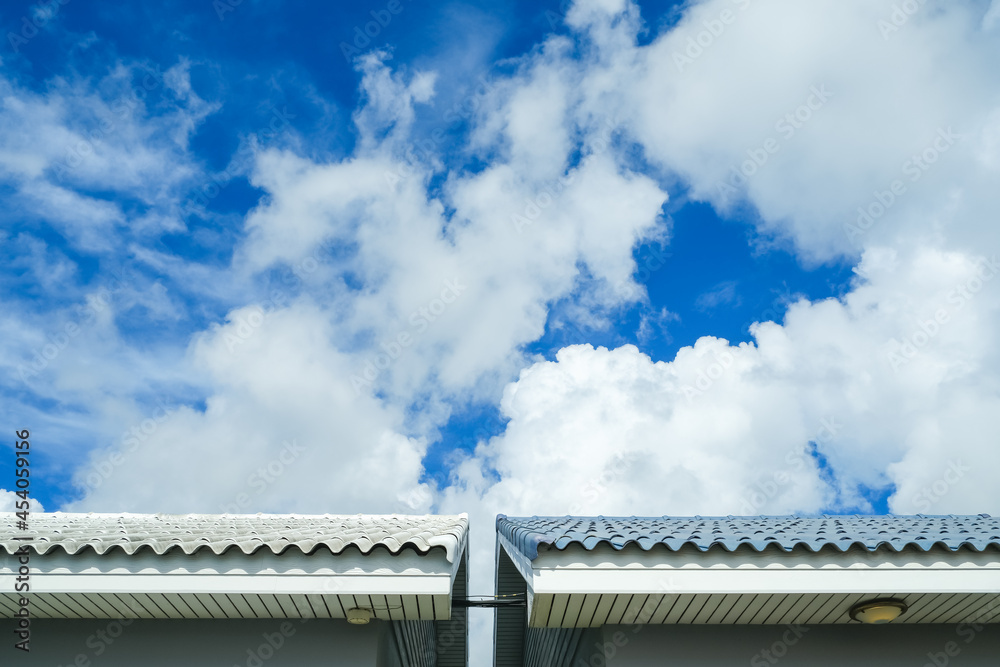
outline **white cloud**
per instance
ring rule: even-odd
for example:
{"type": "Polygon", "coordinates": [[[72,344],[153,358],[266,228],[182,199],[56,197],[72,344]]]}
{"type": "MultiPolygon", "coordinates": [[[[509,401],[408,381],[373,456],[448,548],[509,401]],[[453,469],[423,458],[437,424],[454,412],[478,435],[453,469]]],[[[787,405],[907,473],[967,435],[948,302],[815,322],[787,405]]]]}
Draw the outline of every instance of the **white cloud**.
{"type": "MultiPolygon", "coordinates": [[[[480,444],[475,453],[455,468],[455,484],[444,492],[443,509],[472,508],[477,525],[491,525],[493,514],[524,515],[744,515],[836,511],[872,511],[865,490],[895,486],[888,506],[895,513],[975,513],[1000,511],[1000,493],[993,482],[1000,457],[996,449],[994,419],[1000,396],[995,380],[1000,369],[994,341],[1000,306],[1000,266],[995,258],[976,261],[960,253],[923,249],[903,258],[894,250],[871,249],[859,267],[867,275],[844,300],[801,301],[791,306],[782,325],[770,322],[753,326],[755,344],[734,345],[706,336],[668,362],[654,362],[631,345],[612,350],[581,345],[561,349],[555,361],[537,362],[506,388],[501,406],[509,421],[503,434],[480,444]]],[[[488,530],[473,534],[474,589],[488,588],[494,538],[488,530]]]]}
{"type": "Polygon", "coordinates": [[[190,366],[204,369],[214,389],[203,413],[186,406],[166,406],[144,419],[141,415],[111,448],[93,453],[91,463],[78,471],[77,480],[90,494],[72,508],[83,509],[110,507],[122,510],[205,511],[389,512],[403,508],[402,500],[425,488],[418,483],[426,442],[397,435],[404,416],[368,396],[357,398],[349,380],[353,361],[333,348],[329,314],[304,301],[265,316],[261,309],[251,306],[231,312],[228,322],[203,335],[192,345],[190,366]]]}
{"type": "Polygon", "coordinates": [[[720,283],[711,289],[698,296],[695,302],[696,307],[700,310],[709,311],[713,310],[723,305],[728,305],[732,304],[739,305],[741,300],[737,292],[737,281],[730,280],[720,283]]]}
{"type": "MultiPolygon", "coordinates": [[[[758,396],[768,396],[787,413],[761,445],[774,457],[785,437],[801,439],[828,414],[847,421],[842,434],[822,448],[842,485],[836,490],[844,504],[857,503],[856,485],[880,486],[890,479],[900,487],[892,508],[912,512],[916,504],[911,492],[942,470],[941,457],[951,450],[941,439],[918,438],[912,431],[913,416],[950,421],[956,398],[975,386],[975,404],[993,399],[981,390],[997,371],[988,342],[999,323],[992,282],[969,300],[954,289],[975,282],[982,252],[996,247],[995,190],[984,185],[993,179],[995,70],[990,67],[997,46],[980,35],[974,6],[957,4],[918,14],[884,38],[878,22],[892,15],[892,3],[828,2],[811,5],[807,14],[794,2],[747,3],[707,2],[692,6],[677,26],[643,49],[621,36],[636,26],[630,13],[614,24],[591,7],[573,11],[592,18],[578,21],[602,52],[583,77],[582,90],[599,91],[617,85],[620,107],[596,91],[587,103],[621,115],[649,155],[690,182],[695,194],[723,207],[734,202],[717,189],[730,167],[760,154],[767,160],[748,180],[743,194],[760,214],[760,230],[792,240],[805,262],[861,253],[860,275],[865,276],[842,301],[802,302],[792,307],[783,325],[765,324],[755,330],[759,348],[728,350],[737,361],[747,354],[753,374],[728,372],[711,386],[714,392],[741,377],[730,393],[719,392],[725,406],[753,405],[758,396]],[[938,448],[912,463],[911,441],[938,448]],[[844,225],[856,224],[860,205],[872,218],[853,234],[844,225]],[[958,61],[930,57],[943,47],[952,50],[958,61]],[[843,53],[844,35],[850,35],[851,51],[843,53]],[[935,326],[935,313],[949,321],[935,326]],[[891,192],[896,179],[904,189],[891,192]]],[[[572,418],[563,417],[559,402],[537,420],[552,427],[531,443],[520,440],[516,415],[504,436],[482,452],[481,464],[495,464],[501,481],[486,493],[497,500],[512,486],[524,512],[543,499],[523,490],[549,488],[525,480],[565,469],[572,485],[587,477],[557,453],[580,446],[572,418]]],[[[695,505],[688,493],[720,473],[709,462],[691,467],[706,476],[677,494],[704,514],[710,505],[735,511],[726,493],[694,494],[706,500],[695,505]]],[[[662,408],[712,433],[721,417],[666,397],[662,408]]],[[[741,451],[755,452],[757,420],[734,421],[739,427],[725,441],[740,442],[741,451]]],[[[967,507],[974,498],[987,507],[998,502],[970,483],[965,498],[954,492],[948,502],[967,507]]],[[[769,502],[768,511],[815,510],[830,502],[819,493],[820,504],[769,502]]],[[[624,491],[607,502],[632,512],[642,504],[624,491]]],[[[681,350],[668,375],[678,381],[692,352],[681,350]]],[[[981,438],[967,439],[961,450],[988,458],[981,438]]],[[[595,372],[587,384],[595,396],[602,396],[604,375],[595,372]]],[[[678,464],[641,465],[669,477],[678,464]]],[[[674,423],[658,416],[652,431],[670,433],[674,423]]],[[[710,453],[714,445],[689,436],[694,450],[710,453]]],[[[556,387],[545,383],[536,394],[544,405],[556,387]]],[[[747,479],[726,479],[727,488],[747,490],[747,479]]],[[[758,407],[747,412],[765,420],[768,410],[758,407]]],[[[704,338],[693,350],[719,344],[704,338]]],[[[636,401],[650,389],[632,389],[636,401]]],[[[612,439],[594,447],[606,452],[612,439]]],[[[531,385],[525,374],[515,386],[531,385]]],[[[586,432],[602,433],[593,423],[586,432]]]]}
{"type": "Polygon", "coordinates": [[[907,191],[867,236],[887,243],[932,229],[923,214],[940,206],[940,193],[950,187],[961,187],[969,177],[969,154],[993,109],[997,75],[993,66],[998,46],[979,32],[972,2],[926,7],[886,41],[879,32],[878,22],[892,14],[892,2],[822,1],[805,6],[791,1],[733,3],[717,1],[695,4],[676,27],[636,55],[642,67],[618,68],[625,113],[650,157],[690,182],[695,196],[724,207],[738,202],[742,195],[760,212],[762,230],[790,239],[806,259],[826,260],[842,254],[853,255],[870,242],[852,243],[843,228],[857,217],[856,209],[872,202],[876,191],[887,191],[894,180],[901,180],[907,191]],[[926,150],[936,161],[925,168],[907,160],[926,150]],[[938,142],[939,131],[950,129],[962,139],[938,142]],[[745,164],[749,177],[736,176],[745,164]],[[933,157],[935,141],[944,151],[933,157]],[[724,11],[731,22],[720,23],[724,11]]]}
{"type": "Polygon", "coordinates": [[[1000,396],[990,385],[998,370],[990,337],[1000,306],[1000,266],[995,259],[976,263],[956,253],[923,250],[902,262],[893,252],[866,254],[862,267],[869,277],[844,299],[793,304],[783,324],[765,323],[753,327],[756,344],[732,345],[709,336],[680,351],[673,361],[655,363],[630,345],[612,351],[576,345],[561,351],[555,362],[538,362],[505,389],[501,410],[510,418],[505,433],[479,447],[472,467],[463,467],[460,481],[469,488],[480,484],[478,469],[495,470],[500,480],[483,491],[488,504],[506,513],[701,514],[815,512],[825,508],[864,506],[858,486],[901,485],[891,500],[893,509],[904,512],[921,510],[911,491],[935,480],[956,456],[975,467],[939,509],[996,510],[1000,501],[989,482],[996,456],[991,449],[991,406],[1000,396]],[[760,502],[749,502],[749,494],[777,471],[787,470],[789,458],[802,462],[786,482],[760,502]],[[821,477],[814,459],[803,455],[813,441],[839,482],[834,488],[821,477]]]}
{"type": "MultiPolygon", "coordinates": [[[[18,496],[16,491],[10,491],[0,488],[0,513],[7,512],[12,512],[19,511],[17,508],[19,502],[22,502],[22,498],[18,496]]],[[[34,499],[29,497],[29,502],[30,512],[44,512],[45,510],[41,503],[34,499]]]]}
{"type": "Polygon", "coordinates": [[[33,93],[5,77],[0,77],[0,93],[5,101],[0,109],[0,176],[14,191],[7,196],[8,215],[51,223],[81,251],[103,253],[115,250],[126,230],[127,215],[107,192],[134,198],[160,212],[162,224],[147,232],[178,228],[175,212],[168,202],[200,172],[186,151],[189,134],[216,107],[201,100],[188,88],[185,62],[167,70],[120,63],[98,81],[54,78],[44,94],[33,93]],[[158,116],[146,108],[165,93],[165,87],[182,96],[158,116]]]}
{"type": "Polygon", "coordinates": [[[510,154],[478,174],[450,173],[443,198],[430,197],[425,186],[435,164],[405,163],[406,138],[385,112],[408,124],[412,84],[370,66],[364,71],[369,106],[358,112],[362,150],[340,163],[318,164],[286,152],[268,151],[260,155],[253,182],[267,191],[268,200],[248,217],[249,240],[241,252],[241,263],[252,272],[277,264],[297,265],[320,244],[353,248],[348,257],[318,257],[325,266],[313,276],[327,285],[340,303],[338,325],[344,340],[362,340],[359,360],[374,359],[401,334],[410,337],[406,352],[375,383],[407,403],[420,392],[452,394],[486,382],[487,392],[520,365],[519,347],[542,335],[549,303],[580,290],[580,264],[588,267],[597,299],[610,306],[622,299],[607,286],[630,282],[635,265],[630,252],[638,240],[658,234],[656,224],[665,195],[650,179],[625,170],[613,159],[609,126],[586,129],[583,142],[588,158],[566,169],[571,149],[562,106],[552,111],[551,97],[568,95],[568,86],[557,93],[536,81],[553,82],[549,62],[543,57],[523,75],[523,88],[490,113],[506,119],[492,139],[510,154]],[[440,312],[431,307],[450,283],[462,286],[459,295],[440,312]],[[365,285],[358,291],[346,291],[338,278],[348,272],[365,285]],[[377,142],[368,134],[382,125],[396,128],[388,140],[377,142]],[[535,118],[538,127],[519,119],[535,118]],[[551,119],[539,119],[542,108],[551,119]],[[445,215],[445,204],[455,211],[445,215]]]}

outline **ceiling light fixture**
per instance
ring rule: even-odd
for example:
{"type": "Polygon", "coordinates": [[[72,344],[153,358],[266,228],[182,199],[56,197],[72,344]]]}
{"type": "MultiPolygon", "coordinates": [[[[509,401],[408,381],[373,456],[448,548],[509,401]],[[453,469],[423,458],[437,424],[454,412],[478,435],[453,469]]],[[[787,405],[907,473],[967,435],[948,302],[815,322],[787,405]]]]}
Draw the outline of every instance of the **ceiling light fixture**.
{"type": "Polygon", "coordinates": [[[906,612],[908,608],[904,601],[893,598],[871,600],[859,603],[853,606],[850,611],[850,616],[853,620],[868,624],[885,624],[891,622],[906,612]]]}
{"type": "Polygon", "coordinates": [[[372,610],[365,608],[352,608],[347,610],[347,619],[348,623],[358,625],[368,624],[370,622],[372,615],[372,610]]]}

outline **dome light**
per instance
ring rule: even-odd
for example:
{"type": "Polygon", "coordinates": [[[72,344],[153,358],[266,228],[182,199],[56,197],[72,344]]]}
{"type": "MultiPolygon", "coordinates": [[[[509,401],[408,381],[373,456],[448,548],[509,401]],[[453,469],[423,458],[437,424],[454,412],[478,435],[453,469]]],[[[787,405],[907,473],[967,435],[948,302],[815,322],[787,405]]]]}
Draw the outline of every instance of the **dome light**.
{"type": "Polygon", "coordinates": [[[866,601],[856,604],[850,611],[850,616],[853,620],[868,624],[885,624],[893,621],[906,612],[908,608],[905,602],[898,599],[889,598],[866,601]]]}
{"type": "Polygon", "coordinates": [[[368,624],[370,622],[372,615],[372,610],[365,608],[352,608],[346,611],[348,623],[358,625],[368,624]]]}

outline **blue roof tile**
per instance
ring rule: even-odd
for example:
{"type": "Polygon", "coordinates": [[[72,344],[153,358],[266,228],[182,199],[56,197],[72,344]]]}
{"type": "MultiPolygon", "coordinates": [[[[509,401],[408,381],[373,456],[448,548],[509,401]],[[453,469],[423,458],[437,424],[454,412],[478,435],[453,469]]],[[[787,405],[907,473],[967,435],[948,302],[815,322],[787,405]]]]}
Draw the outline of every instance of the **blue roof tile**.
{"type": "Polygon", "coordinates": [[[691,546],[703,551],[716,548],[732,551],[739,549],[763,550],[767,548],[791,551],[797,548],[815,552],[828,547],[842,552],[854,547],[875,551],[880,548],[896,551],[912,548],[926,551],[939,546],[955,551],[963,547],[978,551],[991,547],[1000,548],[1000,519],[984,514],[968,516],[875,516],[867,515],[804,517],[788,516],[766,517],[540,517],[520,518],[497,515],[497,532],[531,561],[537,557],[540,545],[562,550],[576,543],[589,550],[606,543],[619,551],[633,544],[646,551],[660,545],[672,551],[691,546]]]}

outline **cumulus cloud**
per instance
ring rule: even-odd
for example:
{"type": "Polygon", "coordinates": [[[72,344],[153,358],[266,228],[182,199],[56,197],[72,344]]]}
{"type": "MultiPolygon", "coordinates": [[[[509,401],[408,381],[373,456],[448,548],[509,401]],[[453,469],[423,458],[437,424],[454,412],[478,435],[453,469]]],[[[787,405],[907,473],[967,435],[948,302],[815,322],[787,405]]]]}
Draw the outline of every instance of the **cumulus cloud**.
{"type": "Polygon", "coordinates": [[[566,102],[552,105],[551,96],[567,96],[568,87],[555,94],[548,84],[556,79],[547,57],[528,63],[518,92],[487,113],[507,120],[489,140],[508,155],[478,173],[449,172],[444,191],[436,197],[426,189],[437,164],[408,161],[409,144],[397,133],[378,143],[370,135],[371,127],[397,126],[384,117],[378,124],[369,117],[390,112],[405,126],[409,121],[415,83],[387,75],[382,64],[365,66],[364,89],[369,106],[357,113],[362,138],[358,154],[338,163],[319,164],[289,153],[268,150],[258,162],[253,181],[269,193],[268,201],[248,217],[249,238],[240,255],[248,270],[259,271],[274,265],[298,265],[318,247],[351,248],[335,257],[321,252],[325,270],[315,273],[343,301],[338,324],[347,340],[356,340],[358,357],[374,362],[388,353],[392,366],[357,374],[366,389],[386,390],[408,402],[422,388],[438,386],[445,396],[487,383],[487,389],[517,370],[522,360],[518,349],[543,333],[549,303],[583,290],[610,306],[622,300],[608,286],[632,281],[634,244],[657,234],[658,213],[667,196],[653,181],[622,166],[614,157],[614,125],[588,127],[565,115],[566,102]],[[345,291],[341,280],[348,273],[364,287],[345,291]],[[571,165],[570,152],[583,148],[585,156],[571,165]],[[570,142],[569,127],[584,138],[570,142]],[[539,137],[539,123],[552,125],[539,137]],[[581,288],[584,266],[589,284],[581,288]]]}
{"type": "Polygon", "coordinates": [[[1000,495],[991,495],[989,480],[998,461],[988,444],[993,435],[987,406],[998,398],[994,391],[983,391],[997,371],[990,335],[1000,301],[993,280],[1000,268],[995,257],[970,263],[961,254],[927,251],[904,263],[892,251],[870,252],[861,264],[868,274],[845,299],[794,303],[782,324],[762,323],[753,326],[754,343],[733,344],[706,336],[668,362],[655,362],[631,345],[614,350],[579,345],[563,349],[555,359],[530,366],[505,390],[501,408],[510,421],[504,433],[480,445],[471,465],[462,467],[461,487],[478,489],[494,507],[509,513],[743,513],[870,509],[862,489],[899,485],[890,505],[899,512],[930,511],[931,503],[914,492],[932,483],[959,459],[965,467],[963,484],[933,506],[967,512],[1000,504],[1000,495]],[[479,470],[494,470],[499,480],[485,486],[479,470]],[[976,424],[960,426],[971,414],[980,414],[976,424]]]}
{"type": "MultiPolygon", "coordinates": [[[[141,416],[111,447],[93,452],[89,463],[77,472],[77,482],[89,493],[72,508],[112,507],[136,510],[242,512],[255,511],[340,512],[389,512],[402,509],[409,498],[429,498],[429,492],[418,482],[426,442],[397,434],[404,419],[400,411],[387,408],[368,394],[359,398],[349,382],[352,360],[334,348],[330,315],[305,300],[275,311],[251,305],[231,312],[227,322],[202,335],[192,346],[190,364],[204,368],[215,390],[202,411],[166,402],[148,416],[141,416]]],[[[427,510],[423,500],[411,509],[427,510]]]]}
{"type": "MultiPolygon", "coordinates": [[[[13,512],[17,511],[17,503],[22,501],[15,491],[10,491],[0,488],[0,512],[13,512]]],[[[30,512],[44,512],[45,510],[41,503],[31,497],[29,499],[30,512]]]]}
{"type": "MultiPolygon", "coordinates": [[[[621,97],[629,97],[628,127],[649,155],[692,185],[694,198],[704,198],[725,213],[736,199],[758,211],[760,232],[789,238],[805,261],[858,256],[857,280],[844,298],[793,304],[783,322],[755,325],[755,344],[736,347],[709,337],[680,352],[652,385],[621,378],[626,409],[580,407],[583,395],[618,405],[613,359],[643,357],[632,347],[610,352],[577,349],[528,368],[505,392],[502,407],[511,419],[505,434],[481,446],[474,464],[461,469],[460,483],[497,502],[530,511],[544,504],[560,512],[571,506],[569,488],[545,500],[541,480],[553,470],[566,471],[570,487],[597,477],[626,440],[634,443],[634,473],[619,476],[620,494],[607,494],[599,511],[642,508],[642,473],[660,480],[676,476],[677,495],[659,493],[645,505],[671,512],[735,510],[739,496],[779,465],[782,453],[812,446],[830,478],[813,474],[800,498],[769,498],[767,511],[867,507],[861,488],[897,486],[889,505],[898,512],[928,509],[914,494],[949,467],[948,455],[961,451],[987,461],[988,410],[980,411],[979,438],[966,437],[956,450],[925,420],[951,421],[960,406],[992,401],[989,379],[997,374],[989,333],[997,327],[994,255],[995,226],[986,223],[996,195],[983,185],[996,168],[983,158],[993,129],[995,73],[989,66],[996,44],[981,35],[981,8],[971,3],[925,10],[913,16],[894,17],[891,3],[821,3],[805,12],[793,3],[703,2],[691,7],[679,23],[645,48],[624,37],[637,26],[632,9],[609,16],[606,7],[582,2],[570,19],[600,54],[584,74],[581,89],[596,91],[620,82],[621,97]],[[638,438],[617,438],[589,420],[597,414],[626,425],[635,411],[652,433],[668,434],[658,449],[638,438]],[[960,74],[928,53],[943,47],[958,53],[960,74]],[[729,167],[757,158],[763,162],[729,185],[729,167]],[[825,418],[844,424],[820,443],[813,438],[825,418]],[[561,401],[569,377],[592,390],[561,401]],[[739,53],[753,53],[753,68],[731,66],[739,53]],[[575,457],[581,445],[608,456],[575,457]],[[840,53],[845,34],[852,36],[850,53],[840,53]],[[759,468],[741,459],[742,452],[757,457],[759,468]],[[495,472],[499,482],[477,472],[480,466],[495,472]],[[726,361],[718,379],[705,373],[726,361]]],[[[971,481],[949,496],[947,507],[997,504],[971,481]]],[[[586,102],[597,107],[611,98],[594,94],[586,102]]]]}
{"type": "Polygon", "coordinates": [[[239,481],[252,479],[260,462],[279,456],[290,437],[306,448],[308,460],[241,507],[357,511],[429,508],[433,489],[420,481],[426,444],[457,402],[491,399],[526,360],[522,347],[543,334],[550,303],[567,298],[586,299],[604,309],[633,300],[640,290],[611,289],[632,284],[634,244],[657,236],[665,194],[653,181],[622,164],[615,124],[569,113],[569,101],[553,106],[547,85],[557,80],[560,55],[530,57],[509,85],[520,92],[484,107],[484,115],[506,119],[478,140],[506,155],[481,172],[447,171],[440,191],[428,188],[431,178],[443,168],[441,161],[415,157],[410,129],[416,108],[433,101],[433,74],[392,72],[378,53],[361,62],[363,103],[353,117],[360,137],[354,154],[340,161],[322,162],[282,149],[260,151],[250,178],[266,195],[246,219],[246,240],[235,252],[234,273],[265,286],[266,300],[230,311],[226,320],[194,340],[183,363],[209,392],[204,411],[180,408],[161,426],[123,435],[107,449],[95,452],[76,478],[89,494],[73,508],[124,505],[131,508],[223,506],[241,492],[239,481]],[[546,147],[527,118],[551,113],[550,129],[562,137],[546,147]],[[234,458],[247,463],[222,485],[215,471],[234,458]],[[190,467],[173,442],[191,452],[212,451],[200,466],[190,467]],[[154,476],[176,480],[167,490],[147,483],[154,476]]]}
{"type": "Polygon", "coordinates": [[[617,78],[628,81],[622,104],[649,156],[690,183],[696,197],[711,202],[725,212],[746,201],[759,213],[761,230],[790,241],[806,259],[826,260],[842,255],[857,256],[870,241],[890,242],[934,229],[926,211],[940,208],[942,191],[959,186],[969,177],[970,155],[994,107],[996,41],[982,34],[978,3],[928,4],[886,36],[879,29],[880,22],[893,20],[892,2],[818,2],[805,7],[792,2],[725,2],[721,0],[693,5],[677,25],[635,56],[641,67],[617,70],[617,78]],[[845,233],[845,224],[856,221],[858,206],[866,207],[897,179],[906,189],[881,221],[860,240],[845,233]]]}

